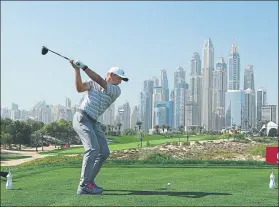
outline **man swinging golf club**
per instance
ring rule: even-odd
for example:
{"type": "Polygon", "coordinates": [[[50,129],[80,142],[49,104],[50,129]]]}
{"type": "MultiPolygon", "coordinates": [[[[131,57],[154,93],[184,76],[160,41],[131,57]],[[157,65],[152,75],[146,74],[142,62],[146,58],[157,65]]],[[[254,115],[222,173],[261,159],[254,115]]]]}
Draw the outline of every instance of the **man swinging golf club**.
{"type": "Polygon", "coordinates": [[[102,115],[109,106],[120,96],[121,92],[119,85],[122,80],[127,82],[128,80],[121,68],[117,67],[113,67],[109,70],[105,79],[104,79],[81,62],[77,60],[69,60],[75,70],[75,84],[77,92],[85,92],[84,97],[78,109],[73,118],[73,127],[81,140],[85,151],[82,165],[80,182],[77,190],[77,194],[101,194],[104,189],[96,185],[94,181],[103,163],[108,157],[110,153],[104,132],[102,131],[100,122],[97,121],[98,117],[102,115]],[[80,72],[80,68],[92,79],[86,82],[82,82],[80,72]]]}

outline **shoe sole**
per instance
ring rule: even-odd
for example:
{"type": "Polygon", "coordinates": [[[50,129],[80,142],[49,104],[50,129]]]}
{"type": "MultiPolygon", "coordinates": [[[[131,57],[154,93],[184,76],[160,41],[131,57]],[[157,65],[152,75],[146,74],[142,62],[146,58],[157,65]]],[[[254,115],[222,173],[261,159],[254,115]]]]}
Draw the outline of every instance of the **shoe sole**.
{"type": "Polygon", "coordinates": [[[95,193],[91,193],[82,191],[77,191],[77,195],[98,195],[103,193],[103,191],[95,193]]]}

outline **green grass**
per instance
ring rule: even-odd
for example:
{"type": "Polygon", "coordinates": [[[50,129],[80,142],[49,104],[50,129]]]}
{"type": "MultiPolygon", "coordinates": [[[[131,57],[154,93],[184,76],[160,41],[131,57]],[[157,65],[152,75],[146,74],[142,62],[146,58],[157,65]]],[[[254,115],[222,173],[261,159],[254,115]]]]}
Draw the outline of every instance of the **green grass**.
{"type": "MultiPolygon", "coordinates": [[[[105,164],[97,178],[97,183],[105,189],[103,195],[87,196],[77,196],[76,191],[79,180],[81,162],[76,167],[65,164],[54,166],[50,164],[49,165],[22,167],[13,168],[14,190],[5,190],[5,179],[1,179],[1,206],[68,206],[165,206],[241,206],[274,206],[278,205],[278,189],[268,189],[271,167],[265,168],[228,168],[222,167],[200,168],[179,168],[175,167],[169,168],[165,167],[161,168],[154,164],[153,167],[147,167],[143,164],[135,168],[128,165],[117,165],[105,164]],[[171,182],[171,188],[167,188],[167,182],[171,182]]],[[[274,174],[279,174],[276,168],[274,174]]],[[[278,187],[278,178],[276,181],[278,187]]]]}
{"type": "Polygon", "coordinates": [[[1,155],[1,161],[5,161],[19,159],[29,158],[33,156],[25,156],[11,155],[1,155]]]}
{"type": "MultiPolygon", "coordinates": [[[[140,143],[137,138],[133,137],[123,136],[123,137],[118,137],[114,139],[117,139],[119,143],[121,139],[122,138],[123,138],[124,142],[123,140],[121,144],[115,144],[113,143],[109,145],[110,150],[120,150],[127,149],[138,148],[139,143],[140,143]],[[136,141],[135,142],[127,143],[127,140],[131,141],[131,140],[135,139],[136,141]]],[[[160,135],[152,135],[154,136],[150,136],[144,137],[143,142],[143,146],[145,146],[148,140],[151,146],[155,146],[160,145],[167,142],[184,141],[186,141],[186,137],[184,136],[180,138],[179,137],[165,138],[164,136],[160,135]]],[[[39,152],[41,153],[39,154],[82,154],[84,151],[83,147],[70,147],[72,148],[50,150],[52,151],[39,152]]],[[[208,135],[210,136],[190,136],[190,141],[214,140],[221,139],[223,138],[220,136],[212,136],[208,135]]]]}

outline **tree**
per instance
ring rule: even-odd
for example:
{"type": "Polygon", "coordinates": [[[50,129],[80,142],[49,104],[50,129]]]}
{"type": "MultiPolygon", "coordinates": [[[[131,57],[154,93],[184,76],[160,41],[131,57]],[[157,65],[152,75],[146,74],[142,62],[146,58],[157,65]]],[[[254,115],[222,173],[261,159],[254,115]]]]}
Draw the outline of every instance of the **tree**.
{"type": "Polygon", "coordinates": [[[39,136],[41,140],[41,142],[42,152],[44,149],[43,150],[44,142],[44,135],[46,135],[46,130],[42,128],[43,129],[38,130],[39,132],[39,136]]]}
{"type": "Polygon", "coordinates": [[[11,134],[7,133],[5,133],[1,132],[1,145],[3,144],[5,149],[7,149],[7,145],[9,149],[11,149],[12,139],[12,138],[11,134]]]}
{"type": "Polygon", "coordinates": [[[40,146],[41,138],[42,135],[40,130],[36,130],[38,131],[33,132],[31,136],[31,145],[36,147],[36,152],[38,152],[38,147],[40,146]]]}
{"type": "Polygon", "coordinates": [[[164,129],[166,128],[166,125],[164,123],[162,126],[162,130],[164,133],[164,129]]]}
{"type": "Polygon", "coordinates": [[[18,144],[19,146],[18,145],[18,150],[21,150],[21,146],[23,143],[23,126],[22,122],[21,122],[17,120],[17,121],[14,122],[14,126],[15,130],[13,135],[14,139],[14,143],[12,144],[18,144]]]}
{"type": "Polygon", "coordinates": [[[10,131],[10,127],[12,126],[13,122],[14,121],[8,118],[2,119],[1,117],[1,132],[5,133],[9,133],[10,131]]]}
{"type": "Polygon", "coordinates": [[[137,121],[136,124],[138,127],[139,131],[140,131],[142,123],[141,121],[137,121]]]}
{"type": "Polygon", "coordinates": [[[52,122],[52,123],[45,125],[44,126],[47,136],[48,135],[52,137],[54,137],[54,141],[55,147],[56,149],[57,142],[56,137],[59,133],[59,127],[57,123],[58,122],[52,122]]]}
{"type": "Polygon", "coordinates": [[[44,124],[43,122],[39,122],[31,119],[27,119],[25,122],[30,128],[31,130],[31,134],[36,131],[41,129],[44,125],[44,124]]]}
{"type": "Polygon", "coordinates": [[[154,127],[156,131],[156,134],[159,134],[159,127],[160,126],[156,125],[154,127]]]}
{"type": "Polygon", "coordinates": [[[102,124],[100,125],[102,126],[100,126],[103,132],[105,132],[107,127],[106,125],[102,124]]]}
{"type": "Polygon", "coordinates": [[[120,130],[122,125],[119,121],[119,123],[117,123],[118,131],[118,135],[122,134],[120,132],[120,130]]]}
{"type": "Polygon", "coordinates": [[[171,126],[167,125],[166,126],[167,131],[170,131],[170,127],[171,126]]]}
{"type": "Polygon", "coordinates": [[[137,135],[137,136],[140,140],[140,145],[142,148],[142,143],[144,135],[140,130],[137,135]]]}
{"type": "Polygon", "coordinates": [[[108,125],[107,124],[106,130],[108,135],[111,135],[111,130],[113,127],[114,126],[108,125]]]}
{"type": "Polygon", "coordinates": [[[183,134],[184,128],[184,126],[182,125],[179,126],[179,132],[180,130],[181,134],[183,134]]]}

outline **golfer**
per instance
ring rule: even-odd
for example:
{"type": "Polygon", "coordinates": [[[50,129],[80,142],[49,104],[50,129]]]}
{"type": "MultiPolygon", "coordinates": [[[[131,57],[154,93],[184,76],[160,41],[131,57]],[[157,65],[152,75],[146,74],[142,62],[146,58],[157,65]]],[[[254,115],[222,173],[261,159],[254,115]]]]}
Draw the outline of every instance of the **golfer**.
{"type": "Polygon", "coordinates": [[[100,194],[103,192],[103,188],[96,185],[94,181],[103,163],[108,157],[110,153],[105,135],[101,128],[101,123],[97,121],[98,117],[102,115],[109,106],[120,96],[121,92],[119,85],[122,80],[127,82],[128,80],[121,68],[117,67],[113,67],[109,70],[105,79],[104,79],[81,62],[77,60],[71,60],[70,62],[75,70],[75,82],[76,90],[80,93],[85,92],[83,99],[78,109],[73,118],[73,127],[81,140],[85,151],[82,165],[80,182],[77,190],[77,194],[100,194]],[[92,79],[86,82],[82,82],[80,72],[80,68],[92,79]]]}

